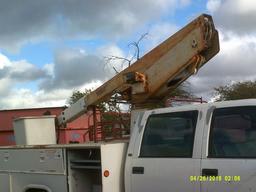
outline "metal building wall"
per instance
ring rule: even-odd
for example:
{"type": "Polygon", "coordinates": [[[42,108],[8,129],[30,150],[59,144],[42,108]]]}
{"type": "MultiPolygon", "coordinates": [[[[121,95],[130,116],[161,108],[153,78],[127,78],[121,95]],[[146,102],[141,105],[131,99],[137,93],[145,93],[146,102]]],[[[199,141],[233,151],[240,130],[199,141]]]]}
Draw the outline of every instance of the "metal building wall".
{"type": "MultiPolygon", "coordinates": [[[[33,116],[40,116],[50,112],[52,116],[53,115],[58,115],[63,111],[64,107],[53,107],[49,108],[42,108],[22,109],[4,110],[0,110],[0,146],[7,145],[15,145],[15,141],[13,129],[13,125],[12,123],[13,119],[20,117],[33,116]]],[[[81,117],[70,123],[68,123],[65,129],[61,129],[58,131],[59,143],[72,143],[70,142],[78,143],[82,143],[89,140],[88,135],[85,134],[89,127],[90,123],[89,116],[85,114],[81,116],[81,117]]]]}

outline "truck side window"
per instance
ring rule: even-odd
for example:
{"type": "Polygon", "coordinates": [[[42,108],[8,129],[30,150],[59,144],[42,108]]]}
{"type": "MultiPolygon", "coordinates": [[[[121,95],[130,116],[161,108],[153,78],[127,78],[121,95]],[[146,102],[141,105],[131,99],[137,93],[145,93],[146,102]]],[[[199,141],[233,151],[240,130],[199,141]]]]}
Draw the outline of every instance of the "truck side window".
{"type": "Polygon", "coordinates": [[[256,157],[256,107],[252,106],[245,106],[241,107],[233,107],[216,109],[213,113],[211,125],[209,149],[209,157],[224,158],[249,158],[256,157]]]}
{"type": "Polygon", "coordinates": [[[161,157],[188,157],[186,158],[192,157],[194,139],[194,135],[197,121],[198,111],[188,111],[184,112],[178,112],[163,114],[156,114],[149,116],[145,129],[141,146],[140,157],[150,157],[154,158],[161,157]]]}

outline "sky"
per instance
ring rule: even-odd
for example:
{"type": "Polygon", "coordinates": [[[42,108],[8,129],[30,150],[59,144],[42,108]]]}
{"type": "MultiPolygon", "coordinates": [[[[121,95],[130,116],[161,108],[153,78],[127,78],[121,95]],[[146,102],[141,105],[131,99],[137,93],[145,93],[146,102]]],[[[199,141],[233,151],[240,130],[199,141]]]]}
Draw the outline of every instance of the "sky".
{"type": "Polygon", "coordinates": [[[132,59],[135,49],[129,44],[138,40],[142,34],[148,33],[140,43],[141,55],[146,53],[193,19],[203,13],[211,14],[220,35],[220,53],[206,64],[196,75],[189,78],[189,89],[197,96],[209,101],[213,96],[213,88],[219,86],[234,82],[256,79],[256,67],[254,67],[256,59],[256,1],[248,0],[142,0],[96,0],[92,1],[88,0],[12,0],[0,0],[0,109],[62,106],[67,104],[67,100],[75,90],[95,89],[115,74],[113,67],[119,71],[128,64],[117,60],[109,62],[105,58],[113,55],[132,59]]]}

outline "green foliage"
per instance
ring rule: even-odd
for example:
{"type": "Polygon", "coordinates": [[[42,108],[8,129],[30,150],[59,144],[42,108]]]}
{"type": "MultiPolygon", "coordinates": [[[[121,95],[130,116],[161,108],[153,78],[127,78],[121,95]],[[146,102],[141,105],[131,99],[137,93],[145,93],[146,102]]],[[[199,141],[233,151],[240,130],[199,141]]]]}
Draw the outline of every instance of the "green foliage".
{"type": "MultiPolygon", "coordinates": [[[[127,121],[126,119],[122,113],[120,106],[120,104],[116,101],[112,99],[112,100],[107,101],[99,103],[97,106],[97,107],[102,113],[102,120],[105,122],[112,122],[121,123],[124,128],[128,129],[129,127],[129,122],[127,125],[127,121]],[[107,113],[109,112],[116,112],[114,113],[107,113]]],[[[74,104],[77,101],[84,96],[86,96],[91,93],[91,90],[85,90],[85,92],[80,92],[82,91],[74,90],[70,98],[68,99],[67,103],[70,105],[74,104]]],[[[111,132],[112,130],[112,124],[107,124],[105,125],[104,126],[104,130],[107,132],[111,132]]]]}
{"type": "MultiPolygon", "coordinates": [[[[194,97],[194,96],[189,89],[190,85],[188,82],[185,82],[180,85],[173,91],[168,95],[168,99],[170,97],[177,97],[190,98],[194,97]]],[[[97,106],[102,112],[107,112],[111,111],[112,112],[116,112],[121,113],[120,105],[115,99],[111,99],[111,100],[99,103],[97,106]]],[[[72,95],[71,96],[67,101],[68,104],[71,105],[78,101],[81,98],[91,93],[91,91],[90,89],[83,92],[82,92],[78,90],[73,91],[72,95]]],[[[165,103],[164,101],[158,101],[160,102],[151,104],[153,103],[146,104],[145,108],[155,108],[164,107],[165,103]]]]}
{"type": "MultiPolygon", "coordinates": [[[[118,103],[117,102],[109,101],[105,101],[107,102],[102,102],[97,105],[97,107],[101,110],[99,111],[106,112],[110,111],[115,112],[120,112],[120,107],[118,103]]],[[[91,91],[89,88],[87,91],[87,89],[83,92],[82,92],[78,90],[73,91],[72,95],[71,96],[67,101],[68,104],[71,105],[75,103],[81,98],[85,96],[86,96],[91,93],[91,91]]]]}
{"type": "Polygon", "coordinates": [[[85,90],[85,92],[82,92],[78,90],[77,90],[73,91],[73,92],[71,96],[68,100],[67,103],[70,105],[74,104],[76,102],[81,98],[84,96],[88,95],[91,91],[92,90],[85,90]]]}
{"type": "Polygon", "coordinates": [[[171,93],[169,96],[172,97],[177,97],[190,98],[195,97],[189,89],[190,85],[190,83],[189,82],[185,82],[180,85],[173,91],[171,93]]]}
{"type": "Polygon", "coordinates": [[[256,98],[256,81],[243,81],[245,82],[240,82],[229,84],[224,86],[220,86],[214,89],[215,91],[215,93],[214,93],[217,98],[216,101],[235,100],[241,99],[256,98]]]}

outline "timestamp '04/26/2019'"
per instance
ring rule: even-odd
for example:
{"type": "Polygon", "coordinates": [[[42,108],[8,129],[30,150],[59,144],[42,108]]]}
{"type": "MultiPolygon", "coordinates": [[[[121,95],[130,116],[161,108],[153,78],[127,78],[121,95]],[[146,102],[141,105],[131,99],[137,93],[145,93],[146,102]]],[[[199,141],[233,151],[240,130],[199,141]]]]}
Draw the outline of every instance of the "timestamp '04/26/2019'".
{"type": "Polygon", "coordinates": [[[239,182],[241,179],[242,178],[238,175],[230,176],[226,175],[228,176],[195,176],[191,175],[190,177],[189,175],[189,181],[194,182],[239,182]]]}

